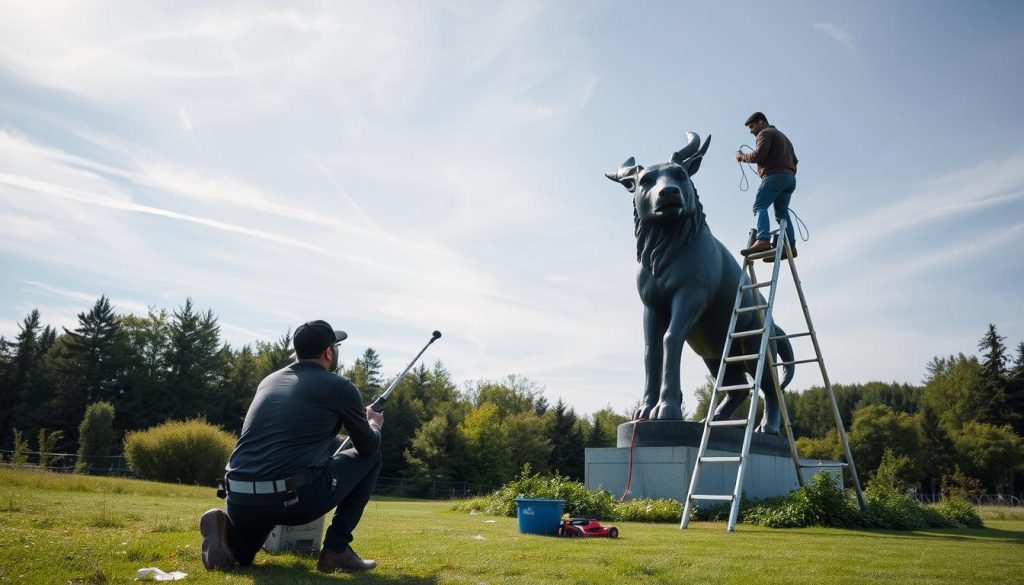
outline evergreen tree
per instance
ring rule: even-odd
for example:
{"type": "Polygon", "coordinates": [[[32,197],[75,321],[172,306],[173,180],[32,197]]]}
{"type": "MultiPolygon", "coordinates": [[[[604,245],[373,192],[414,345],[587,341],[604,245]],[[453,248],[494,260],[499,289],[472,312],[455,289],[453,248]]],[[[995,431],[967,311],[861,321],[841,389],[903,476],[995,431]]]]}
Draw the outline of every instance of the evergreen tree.
{"type": "Polygon", "coordinates": [[[936,493],[940,490],[942,478],[953,473],[955,461],[955,449],[952,439],[940,423],[939,417],[934,407],[925,406],[919,412],[916,418],[920,440],[920,450],[917,456],[918,462],[922,472],[922,488],[929,493],[936,493]]]}
{"type": "Polygon", "coordinates": [[[11,347],[13,353],[6,377],[6,387],[2,392],[4,400],[0,413],[0,419],[3,423],[4,436],[8,435],[6,430],[16,425],[22,428],[30,428],[29,433],[33,432],[37,426],[38,407],[48,399],[49,395],[44,393],[45,387],[39,384],[39,367],[43,354],[41,334],[43,332],[39,310],[34,308],[19,325],[20,331],[11,347]]]}
{"type": "Polygon", "coordinates": [[[980,405],[979,421],[998,425],[1010,423],[1006,410],[1007,390],[1006,365],[1007,361],[1006,348],[1004,344],[1005,338],[999,335],[994,324],[989,324],[989,329],[980,341],[978,347],[983,353],[983,358],[978,382],[979,386],[978,390],[980,405]]]}
{"type": "MultiPolygon", "coordinates": [[[[85,411],[86,405],[101,401],[110,403],[117,408],[123,405],[125,397],[123,351],[123,329],[106,296],[100,296],[90,311],[78,314],[78,326],[73,330],[66,329],[60,349],[55,355],[59,372],[55,377],[59,380],[54,410],[62,420],[71,421],[78,419],[85,411]]],[[[77,435],[71,427],[70,438],[74,439],[77,435]]]]}
{"type": "Polygon", "coordinates": [[[344,372],[344,377],[348,378],[359,390],[363,398],[364,404],[369,404],[384,391],[384,380],[381,373],[382,365],[379,355],[373,348],[368,347],[360,358],[357,358],[352,368],[344,372]]]}
{"type": "Polygon", "coordinates": [[[162,408],[163,420],[176,420],[210,414],[210,401],[215,402],[216,389],[222,381],[225,369],[223,361],[224,355],[220,350],[219,324],[210,309],[204,313],[195,311],[191,299],[187,299],[184,306],[175,312],[169,327],[170,343],[167,359],[167,389],[158,405],[162,408]]]}
{"type": "Polygon", "coordinates": [[[1017,354],[1013,363],[1007,374],[1006,397],[1004,404],[1005,409],[1003,417],[1014,429],[1018,435],[1024,437],[1024,341],[1017,346],[1017,354]]]}
{"type": "Polygon", "coordinates": [[[592,448],[602,448],[615,447],[617,442],[618,426],[623,423],[627,422],[627,417],[617,413],[616,414],[610,405],[596,412],[592,416],[593,421],[590,434],[585,446],[592,448]]]}
{"type": "Polygon", "coordinates": [[[582,481],[584,469],[584,439],[577,426],[578,417],[574,410],[566,405],[560,397],[554,407],[545,414],[547,435],[552,445],[552,449],[549,464],[552,469],[569,478],[582,481]]]}

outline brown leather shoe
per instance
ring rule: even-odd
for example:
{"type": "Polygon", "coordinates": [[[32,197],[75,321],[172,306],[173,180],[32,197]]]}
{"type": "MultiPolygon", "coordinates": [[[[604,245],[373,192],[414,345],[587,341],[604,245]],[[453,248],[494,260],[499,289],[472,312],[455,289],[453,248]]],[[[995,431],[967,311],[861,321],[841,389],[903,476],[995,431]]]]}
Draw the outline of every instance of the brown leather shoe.
{"type": "Polygon", "coordinates": [[[317,570],[326,573],[330,573],[338,571],[350,572],[358,572],[370,570],[377,566],[376,560],[363,560],[353,551],[351,547],[346,547],[346,550],[340,553],[324,548],[321,551],[317,565],[317,570]]]}
{"type": "Polygon", "coordinates": [[[230,529],[230,519],[222,509],[211,509],[204,513],[201,518],[199,528],[203,537],[202,548],[202,558],[204,566],[208,571],[219,570],[230,570],[234,568],[236,560],[228,543],[228,536],[230,529]]]}
{"type": "Polygon", "coordinates": [[[770,250],[772,247],[769,241],[757,239],[750,247],[741,250],[741,255],[746,256],[756,253],[770,250]]]}
{"type": "MultiPolygon", "coordinates": [[[[796,258],[798,256],[798,252],[795,246],[791,246],[793,254],[793,258],[796,258]]],[[[774,257],[767,257],[762,260],[767,263],[774,263],[774,257]]],[[[782,256],[782,260],[788,260],[788,255],[784,248],[782,256]]]]}

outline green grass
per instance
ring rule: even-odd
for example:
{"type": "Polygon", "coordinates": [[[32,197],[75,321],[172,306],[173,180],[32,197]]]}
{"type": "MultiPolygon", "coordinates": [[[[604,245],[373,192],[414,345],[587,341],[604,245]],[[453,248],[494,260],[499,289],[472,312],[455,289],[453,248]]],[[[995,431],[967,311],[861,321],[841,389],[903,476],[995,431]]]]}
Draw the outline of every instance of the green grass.
{"type": "Polygon", "coordinates": [[[198,517],[205,509],[222,505],[211,489],[139,481],[62,475],[0,469],[0,583],[92,584],[133,583],[136,569],[149,566],[188,572],[187,584],[447,583],[743,583],[901,583],[1019,583],[1024,572],[1024,517],[1005,508],[986,516],[986,529],[899,532],[810,529],[776,530],[740,525],[736,534],[727,534],[723,523],[696,523],[683,532],[674,524],[619,523],[621,539],[576,540],[518,534],[514,519],[450,511],[450,503],[380,499],[371,500],[356,534],[356,548],[362,556],[380,561],[379,569],[362,576],[324,576],[314,573],[314,556],[260,553],[253,568],[227,573],[206,573],[199,557],[198,517]]]}

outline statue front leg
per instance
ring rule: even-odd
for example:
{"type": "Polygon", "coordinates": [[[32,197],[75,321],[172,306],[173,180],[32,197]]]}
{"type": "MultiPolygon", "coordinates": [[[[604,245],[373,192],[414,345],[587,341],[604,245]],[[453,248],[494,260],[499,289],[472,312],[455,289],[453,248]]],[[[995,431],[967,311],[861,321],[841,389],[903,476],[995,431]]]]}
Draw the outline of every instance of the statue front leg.
{"type": "Polygon", "coordinates": [[[682,420],[681,359],[683,345],[701,311],[689,300],[694,297],[680,290],[672,300],[672,315],[666,332],[663,339],[664,355],[665,361],[658,405],[657,405],[650,417],[665,420],[682,420]]]}
{"type": "Polygon", "coordinates": [[[645,340],[645,384],[643,401],[640,407],[634,414],[634,420],[646,419],[651,417],[651,413],[658,401],[660,383],[662,378],[663,360],[664,355],[662,343],[662,339],[667,327],[667,321],[662,312],[645,306],[643,320],[645,340]]]}

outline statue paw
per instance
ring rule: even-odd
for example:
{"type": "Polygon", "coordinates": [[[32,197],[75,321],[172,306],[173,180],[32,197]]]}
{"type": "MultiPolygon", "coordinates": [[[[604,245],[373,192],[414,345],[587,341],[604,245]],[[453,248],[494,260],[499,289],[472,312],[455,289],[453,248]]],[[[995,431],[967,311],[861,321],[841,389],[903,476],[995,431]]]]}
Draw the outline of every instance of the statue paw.
{"type": "Polygon", "coordinates": [[[651,413],[654,407],[650,405],[643,405],[634,412],[633,420],[645,420],[651,418],[651,413]]]}
{"type": "Polygon", "coordinates": [[[651,411],[651,419],[666,420],[682,420],[683,416],[681,405],[664,401],[662,401],[651,411]]]}

